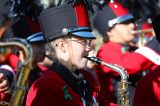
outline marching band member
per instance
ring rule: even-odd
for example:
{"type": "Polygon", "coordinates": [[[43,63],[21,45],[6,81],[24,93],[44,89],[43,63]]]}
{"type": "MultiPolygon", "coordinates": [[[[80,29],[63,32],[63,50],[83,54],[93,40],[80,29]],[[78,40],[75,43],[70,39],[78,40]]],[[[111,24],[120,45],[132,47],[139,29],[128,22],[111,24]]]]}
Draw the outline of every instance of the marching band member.
{"type": "MultiPolygon", "coordinates": [[[[133,40],[135,35],[132,32],[135,30],[134,19],[133,17],[119,2],[112,0],[110,2],[105,4],[95,12],[93,22],[94,27],[104,36],[108,36],[108,41],[103,44],[99,50],[97,56],[98,57],[104,61],[111,63],[117,64],[125,68],[129,74],[130,75],[130,79],[128,80],[133,84],[129,84],[132,85],[129,87],[130,93],[130,100],[132,105],[132,98],[133,100],[135,86],[137,81],[142,76],[139,76],[139,72],[140,72],[149,68],[152,68],[152,66],[158,66],[153,62],[144,56],[139,52],[133,52],[138,48],[130,45],[131,44],[133,40]]],[[[100,87],[100,98],[99,96],[101,106],[109,106],[109,103],[114,101],[115,102],[116,97],[112,97],[115,95],[115,96],[117,95],[113,92],[116,91],[117,92],[116,86],[114,87],[113,88],[113,84],[117,85],[116,84],[115,82],[120,79],[120,75],[116,72],[107,67],[100,65],[101,66],[97,66],[97,70],[96,71],[98,75],[99,79],[100,87]]],[[[153,53],[159,58],[155,52],[153,53]]]]}
{"type": "MultiPolygon", "coordinates": [[[[133,106],[160,106],[160,85],[159,87],[160,81],[160,69],[159,65],[156,69],[149,73],[138,81],[136,88],[133,104],[133,106]]],[[[155,35],[159,43],[160,43],[160,30],[159,25],[160,27],[160,20],[159,22],[160,15],[156,15],[153,19],[153,26],[155,33],[155,35]]]]}
{"type": "MultiPolygon", "coordinates": [[[[11,85],[12,87],[12,82],[14,82],[15,77],[15,73],[14,73],[16,68],[16,64],[18,63],[17,59],[18,59],[16,55],[13,54],[11,49],[9,48],[3,49],[5,48],[0,47],[0,106],[3,104],[5,99],[9,99],[8,94],[9,96],[11,85]],[[15,61],[11,60],[14,59],[15,59],[15,61]]],[[[10,36],[7,36],[7,31],[9,28],[12,22],[11,21],[7,15],[8,6],[6,4],[7,1],[3,0],[5,1],[0,1],[0,40],[2,41],[8,37],[10,36]]]]}
{"type": "Polygon", "coordinates": [[[47,9],[42,12],[39,18],[40,24],[46,40],[49,46],[51,58],[53,61],[53,65],[44,73],[42,77],[41,77],[33,83],[28,93],[26,102],[26,106],[94,106],[96,103],[94,88],[90,88],[90,84],[89,81],[94,82],[92,80],[88,80],[84,71],[79,70],[87,66],[87,59],[83,57],[87,56],[91,50],[91,40],[96,38],[91,34],[91,28],[90,26],[88,14],[82,1],[78,2],[70,3],[47,9]]]}

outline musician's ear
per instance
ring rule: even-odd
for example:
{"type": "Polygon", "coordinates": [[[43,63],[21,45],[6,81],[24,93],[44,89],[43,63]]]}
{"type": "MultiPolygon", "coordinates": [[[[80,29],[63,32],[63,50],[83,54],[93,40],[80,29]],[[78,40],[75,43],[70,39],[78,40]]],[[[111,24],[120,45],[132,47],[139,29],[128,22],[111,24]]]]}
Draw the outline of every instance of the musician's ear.
{"type": "Polygon", "coordinates": [[[66,44],[64,39],[63,38],[59,38],[61,39],[58,39],[56,45],[59,49],[65,53],[66,49],[66,44]]]}

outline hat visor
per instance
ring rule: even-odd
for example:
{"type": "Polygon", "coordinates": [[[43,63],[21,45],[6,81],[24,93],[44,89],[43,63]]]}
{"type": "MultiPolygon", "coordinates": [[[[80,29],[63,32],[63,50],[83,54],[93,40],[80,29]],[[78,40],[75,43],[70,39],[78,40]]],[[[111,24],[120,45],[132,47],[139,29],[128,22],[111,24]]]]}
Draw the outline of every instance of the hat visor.
{"type": "Polygon", "coordinates": [[[84,38],[92,39],[96,39],[96,37],[90,32],[82,31],[78,31],[80,32],[75,32],[71,33],[79,37],[84,38]]]}
{"type": "Polygon", "coordinates": [[[126,14],[128,15],[121,16],[111,20],[108,22],[108,25],[110,28],[117,24],[130,20],[134,20],[134,17],[130,14],[126,14]]]}
{"type": "Polygon", "coordinates": [[[27,40],[27,41],[31,43],[38,42],[44,42],[45,41],[43,35],[43,33],[42,32],[38,32],[38,33],[33,34],[28,37],[27,40]]]}
{"type": "Polygon", "coordinates": [[[118,23],[120,23],[130,20],[134,20],[134,18],[131,14],[127,14],[127,15],[121,17],[117,19],[118,23]]]}

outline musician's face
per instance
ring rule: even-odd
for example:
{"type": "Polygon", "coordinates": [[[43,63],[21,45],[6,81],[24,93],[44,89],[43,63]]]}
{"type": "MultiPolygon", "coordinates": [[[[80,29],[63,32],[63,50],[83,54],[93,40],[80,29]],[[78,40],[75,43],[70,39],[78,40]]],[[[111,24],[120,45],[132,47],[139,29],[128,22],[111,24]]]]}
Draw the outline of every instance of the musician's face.
{"type": "Polygon", "coordinates": [[[71,38],[67,40],[68,48],[69,55],[71,63],[74,67],[80,69],[78,68],[83,68],[85,67],[87,63],[87,59],[85,58],[84,57],[84,56],[88,56],[88,55],[92,48],[91,47],[91,40],[82,38],[74,37],[71,38]]]}
{"type": "Polygon", "coordinates": [[[45,45],[42,43],[34,43],[36,44],[32,44],[33,52],[34,57],[32,58],[34,58],[33,61],[33,67],[36,67],[37,65],[37,63],[42,62],[45,56],[44,53],[45,55],[45,45]]]}
{"type": "Polygon", "coordinates": [[[87,61],[86,57],[85,59],[84,56],[88,56],[88,55],[92,48],[91,45],[91,41],[90,39],[86,39],[77,37],[70,37],[68,38],[59,38],[55,40],[50,42],[50,46],[52,46],[50,50],[52,51],[51,53],[52,57],[53,57],[57,56],[56,57],[60,63],[64,65],[67,68],[72,71],[76,71],[74,70],[78,69],[86,67],[88,59],[87,61]]]}
{"type": "Polygon", "coordinates": [[[136,28],[135,27],[134,23],[130,22],[131,21],[126,21],[126,22],[118,24],[115,25],[111,30],[108,35],[109,35],[110,38],[108,39],[114,39],[112,40],[118,43],[122,43],[120,44],[127,43],[133,41],[133,40],[135,36],[130,32],[132,31],[136,28]]]}

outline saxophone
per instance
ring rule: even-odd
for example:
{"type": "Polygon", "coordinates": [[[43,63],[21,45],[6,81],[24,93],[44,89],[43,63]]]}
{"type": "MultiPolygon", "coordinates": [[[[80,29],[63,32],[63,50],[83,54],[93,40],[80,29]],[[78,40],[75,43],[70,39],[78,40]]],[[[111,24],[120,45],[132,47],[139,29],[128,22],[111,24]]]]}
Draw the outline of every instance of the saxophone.
{"type": "MultiPolygon", "coordinates": [[[[18,68],[22,70],[17,70],[16,73],[16,77],[15,82],[13,86],[13,89],[11,89],[11,98],[9,103],[5,101],[3,101],[2,105],[7,106],[5,105],[14,106],[20,106],[22,103],[24,95],[26,91],[26,85],[29,74],[32,67],[32,61],[33,51],[31,46],[25,39],[15,38],[11,38],[13,39],[9,39],[9,40],[4,42],[0,41],[0,49],[2,49],[14,47],[23,51],[25,56],[24,57],[24,62],[20,61],[20,66],[18,63],[18,68]]],[[[0,54],[4,54],[2,53],[0,52],[0,54]]]]}
{"type": "Polygon", "coordinates": [[[118,95],[117,102],[118,106],[130,106],[129,99],[129,95],[128,86],[129,82],[126,80],[130,77],[129,76],[126,70],[122,67],[116,64],[113,64],[107,63],[103,61],[96,57],[92,56],[93,57],[84,57],[87,59],[97,64],[100,64],[112,69],[113,70],[119,73],[121,77],[121,81],[119,82],[118,83],[118,95]]]}

